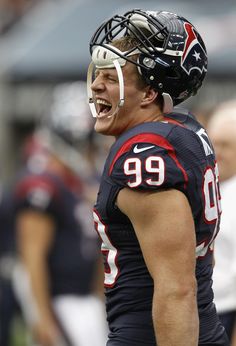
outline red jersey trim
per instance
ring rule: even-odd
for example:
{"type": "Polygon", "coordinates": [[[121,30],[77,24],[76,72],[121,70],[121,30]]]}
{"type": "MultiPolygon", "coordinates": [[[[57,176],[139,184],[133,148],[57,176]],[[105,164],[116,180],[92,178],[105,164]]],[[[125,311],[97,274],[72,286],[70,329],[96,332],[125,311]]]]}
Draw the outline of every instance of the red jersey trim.
{"type": "Polygon", "coordinates": [[[59,191],[58,191],[56,186],[53,181],[48,178],[41,176],[29,176],[20,182],[16,189],[16,193],[15,194],[17,198],[25,198],[26,194],[28,193],[34,189],[39,188],[46,190],[51,196],[55,195],[55,198],[59,198],[59,191]]]}
{"type": "Polygon", "coordinates": [[[177,125],[181,127],[182,127],[186,128],[187,127],[183,124],[179,122],[178,121],[171,118],[167,118],[169,117],[167,116],[166,115],[163,121],[177,125]]]}
{"type": "Polygon", "coordinates": [[[176,156],[174,147],[163,137],[159,135],[150,133],[141,133],[143,134],[136,135],[125,142],[123,145],[116,154],[110,166],[109,171],[109,175],[111,175],[113,169],[116,162],[123,154],[128,152],[131,148],[133,144],[136,144],[145,142],[156,145],[165,149],[168,151],[168,155],[173,159],[177,166],[181,171],[184,177],[185,182],[185,186],[186,185],[188,181],[188,177],[187,173],[183,167],[178,160],[176,156]]]}

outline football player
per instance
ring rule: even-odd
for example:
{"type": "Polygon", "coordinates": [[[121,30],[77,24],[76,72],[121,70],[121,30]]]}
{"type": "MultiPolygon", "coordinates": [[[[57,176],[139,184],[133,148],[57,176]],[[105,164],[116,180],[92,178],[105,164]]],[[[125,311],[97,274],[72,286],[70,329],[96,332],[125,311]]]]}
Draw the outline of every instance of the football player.
{"type": "Polygon", "coordinates": [[[218,231],[221,213],[218,180],[218,172],[214,151],[204,128],[188,112],[173,108],[195,94],[201,86],[207,71],[207,55],[204,43],[196,28],[186,19],[173,13],[162,11],[147,11],[135,9],[121,15],[116,15],[106,21],[97,29],[90,42],[92,61],[88,69],[88,94],[91,111],[96,118],[95,129],[98,133],[114,136],[116,140],[107,158],[94,210],[95,227],[102,241],[101,249],[104,257],[106,306],[110,331],[107,346],[122,346],[153,345],[164,346],[229,345],[225,331],[218,318],[213,300],[212,281],[213,243],[218,231]]]}
{"type": "Polygon", "coordinates": [[[16,184],[14,193],[15,215],[17,242],[20,258],[20,262],[15,271],[14,286],[22,306],[26,321],[32,332],[33,341],[42,346],[64,346],[75,345],[88,346],[95,345],[104,346],[106,331],[105,315],[102,300],[98,296],[100,276],[96,273],[100,263],[99,254],[98,237],[93,231],[93,225],[90,201],[85,193],[88,179],[92,185],[92,173],[87,169],[89,164],[84,153],[86,142],[91,131],[91,120],[88,116],[88,107],[86,103],[86,88],[84,84],[75,82],[57,86],[53,94],[53,103],[47,118],[35,135],[36,139],[45,150],[45,160],[37,159],[43,152],[40,148],[28,158],[27,173],[21,175],[16,184]]]}

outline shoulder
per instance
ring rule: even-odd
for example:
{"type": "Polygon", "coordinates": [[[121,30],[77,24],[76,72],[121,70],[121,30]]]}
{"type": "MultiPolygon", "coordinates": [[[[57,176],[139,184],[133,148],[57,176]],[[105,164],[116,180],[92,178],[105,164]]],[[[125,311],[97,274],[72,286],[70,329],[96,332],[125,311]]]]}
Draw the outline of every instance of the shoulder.
{"type": "Polygon", "coordinates": [[[146,123],[138,126],[121,136],[113,146],[107,164],[107,171],[112,180],[119,184],[133,188],[146,189],[151,189],[159,187],[166,188],[175,186],[176,184],[185,185],[188,179],[186,172],[176,153],[176,148],[169,136],[173,128],[178,125],[160,122],[154,123],[146,123]]]}
{"type": "Polygon", "coordinates": [[[19,179],[16,183],[15,188],[15,193],[17,194],[26,192],[33,189],[40,188],[46,190],[51,193],[55,194],[57,193],[59,189],[59,185],[57,180],[55,176],[47,173],[42,173],[44,174],[26,174],[19,179]]]}
{"type": "Polygon", "coordinates": [[[172,159],[176,161],[178,157],[184,156],[185,158],[189,156],[193,157],[191,152],[196,152],[199,158],[204,155],[204,147],[211,147],[209,140],[204,128],[190,115],[183,113],[171,113],[163,119],[163,121],[143,123],[129,130],[120,136],[112,147],[107,163],[109,166],[109,173],[111,173],[115,164],[120,158],[124,158],[128,156],[132,157],[136,156],[144,159],[152,155],[165,155],[172,156],[172,159]]]}
{"type": "Polygon", "coordinates": [[[117,140],[113,145],[111,149],[110,157],[110,161],[114,163],[117,159],[125,154],[130,153],[139,154],[146,151],[147,149],[151,149],[155,147],[160,147],[170,149],[171,145],[170,140],[169,142],[168,137],[174,125],[166,122],[150,122],[141,124],[129,130],[120,136],[117,140]]]}
{"type": "Polygon", "coordinates": [[[52,175],[45,173],[41,174],[27,174],[20,178],[17,182],[15,186],[14,195],[14,199],[18,206],[30,207],[40,209],[46,210],[51,204],[56,202],[61,199],[61,195],[60,186],[56,178],[52,175]]]}
{"type": "Polygon", "coordinates": [[[178,147],[182,143],[181,138],[186,146],[188,142],[196,140],[196,143],[201,143],[201,139],[205,136],[207,137],[206,131],[201,124],[197,121],[193,115],[184,110],[167,114],[162,121],[142,123],[127,131],[120,136],[112,148],[113,154],[118,155],[128,151],[139,143],[149,143],[166,149],[170,149],[174,146],[178,147]]]}

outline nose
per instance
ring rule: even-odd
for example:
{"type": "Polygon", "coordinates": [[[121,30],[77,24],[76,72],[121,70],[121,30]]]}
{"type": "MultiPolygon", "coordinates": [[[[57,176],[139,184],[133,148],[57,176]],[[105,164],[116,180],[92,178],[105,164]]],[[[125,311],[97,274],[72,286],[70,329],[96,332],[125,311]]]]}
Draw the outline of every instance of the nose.
{"type": "Polygon", "coordinates": [[[93,92],[103,91],[105,88],[105,86],[103,82],[101,77],[99,76],[97,76],[92,83],[91,88],[93,92]]]}

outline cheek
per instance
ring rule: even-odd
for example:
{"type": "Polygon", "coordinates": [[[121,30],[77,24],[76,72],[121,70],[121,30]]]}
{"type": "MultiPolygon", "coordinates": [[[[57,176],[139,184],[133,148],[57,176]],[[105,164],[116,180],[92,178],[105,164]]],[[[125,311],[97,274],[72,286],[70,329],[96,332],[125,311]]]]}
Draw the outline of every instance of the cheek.
{"type": "Polygon", "coordinates": [[[114,102],[115,101],[116,103],[118,99],[119,101],[120,95],[120,90],[119,85],[117,82],[116,84],[112,84],[107,87],[108,93],[112,101],[114,102]]]}
{"type": "Polygon", "coordinates": [[[141,102],[143,97],[143,93],[138,90],[134,88],[131,89],[133,90],[127,90],[125,93],[125,103],[126,107],[133,108],[137,107],[139,106],[141,102]]]}

